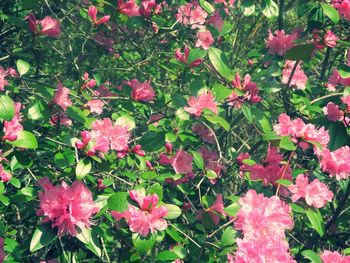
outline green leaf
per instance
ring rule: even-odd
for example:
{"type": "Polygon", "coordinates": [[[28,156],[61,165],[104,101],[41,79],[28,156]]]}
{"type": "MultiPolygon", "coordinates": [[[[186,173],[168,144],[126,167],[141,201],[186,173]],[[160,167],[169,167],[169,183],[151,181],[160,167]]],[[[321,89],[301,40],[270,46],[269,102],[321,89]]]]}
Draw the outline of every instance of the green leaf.
{"type": "Polygon", "coordinates": [[[117,192],[110,197],[107,202],[110,209],[119,212],[124,212],[128,207],[128,203],[127,199],[129,194],[126,192],[117,192]]]}
{"type": "Polygon", "coordinates": [[[216,83],[218,84],[214,84],[212,88],[212,91],[216,99],[216,100],[220,101],[221,100],[225,100],[228,96],[232,94],[233,90],[228,88],[221,84],[216,83]]]}
{"type": "Polygon", "coordinates": [[[156,241],[156,235],[151,235],[147,237],[143,237],[136,233],[132,234],[132,241],[137,251],[141,253],[144,253],[150,250],[154,245],[156,241]]]}
{"type": "Polygon", "coordinates": [[[179,258],[178,255],[171,251],[162,251],[157,254],[156,259],[163,262],[166,261],[171,261],[175,260],[179,258]]]}
{"type": "Polygon", "coordinates": [[[291,203],[290,205],[292,209],[292,211],[296,213],[300,213],[305,214],[306,212],[304,208],[294,203],[291,203]]]}
{"type": "Polygon", "coordinates": [[[226,57],[223,52],[219,49],[212,47],[211,46],[208,53],[210,61],[219,74],[225,78],[230,81],[231,80],[233,79],[233,74],[232,74],[228,64],[228,61],[226,57]]]}
{"type": "Polygon", "coordinates": [[[343,64],[339,66],[338,67],[338,71],[339,75],[343,78],[350,78],[350,66],[343,64]]]}
{"type": "Polygon", "coordinates": [[[248,123],[253,123],[254,118],[252,112],[251,107],[243,104],[241,109],[244,115],[248,121],[248,123]]]}
{"type": "Polygon", "coordinates": [[[5,95],[0,95],[0,119],[7,120],[5,121],[10,121],[13,119],[15,112],[14,102],[13,101],[9,96],[5,95]]]}
{"type": "Polygon", "coordinates": [[[28,118],[34,120],[44,120],[49,118],[49,114],[48,109],[46,104],[39,100],[36,100],[28,106],[28,118]]]}
{"type": "Polygon", "coordinates": [[[78,108],[74,106],[69,106],[66,112],[67,116],[76,121],[82,124],[87,128],[91,128],[91,125],[92,121],[90,118],[86,117],[83,111],[78,108]]]}
{"type": "Polygon", "coordinates": [[[296,146],[294,143],[295,142],[292,142],[290,137],[288,136],[282,136],[279,145],[280,148],[290,151],[292,151],[296,150],[297,147],[296,146]]]}
{"type": "Polygon", "coordinates": [[[116,120],[115,124],[118,125],[124,126],[128,126],[129,130],[130,130],[134,129],[136,125],[135,126],[135,121],[133,117],[127,114],[125,114],[121,116],[116,120]]]}
{"type": "Polygon", "coordinates": [[[278,6],[274,1],[270,0],[263,0],[262,5],[262,13],[268,18],[270,18],[278,16],[279,12],[279,10],[278,6]]]}
{"type": "Polygon", "coordinates": [[[194,48],[190,50],[188,58],[188,62],[189,64],[198,59],[204,59],[204,57],[205,57],[207,53],[206,50],[201,49],[197,48],[194,48]]]}
{"type": "Polygon", "coordinates": [[[321,6],[325,14],[329,17],[332,22],[336,24],[338,23],[340,19],[338,11],[332,6],[330,4],[324,3],[320,3],[321,6]]]}
{"type": "Polygon", "coordinates": [[[210,170],[206,170],[205,176],[209,179],[210,179],[212,180],[217,178],[218,176],[216,172],[212,170],[208,169],[210,170]]]}
{"type": "Polygon", "coordinates": [[[204,162],[202,157],[198,152],[194,151],[188,151],[192,154],[194,162],[197,167],[202,170],[204,169],[204,162]]]}
{"type": "Polygon", "coordinates": [[[208,114],[204,114],[204,117],[210,122],[214,124],[218,124],[227,131],[231,130],[230,129],[230,125],[226,120],[221,117],[217,115],[208,114]]]}
{"type": "Polygon", "coordinates": [[[76,238],[80,240],[81,242],[85,244],[88,249],[96,255],[96,256],[101,257],[101,253],[100,242],[95,232],[90,228],[84,228],[80,230],[82,231],[78,231],[78,233],[76,236],[76,238]]]}
{"type": "Polygon", "coordinates": [[[236,216],[236,215],[240,209],[241,207],[238,202],[235,202],[233,203],[227,207],[225,209],[224,207],[224,211],[229,215],[232,216],[236,216]]]}
{"type": "Polygon", "coordinates": [[[309,208],[306,210],[306,214],[313,227],[321,237],[324,235],[325,226],[324,223],[322,216],[318,209],[313,208],[309,208]]]}
{"type": "Polygon", "coordinates": [[[148,189],[148,193],[151,194],[157,194],[157,195],[159,199],[160,202],[163,198],[163,187],[158,183],[156,183],[154,184],[148,189]]]}
{"type": "Polygon", "coordinates": [[[301,44],[303,45],[298,45],[293,47],[287,51],[285,55],[285,59],[296,61],[300,60],[304,61],[310,58],[311,55],[314,49],[315,48],[313,44],[301,44]]]}
{"type": "Polygon", "coordinates": [[[321,263],[323,262],[321,258],[318,254],[311,250],[305,250],[300,254],[302,254],[304,258],[308,259],[313,263],[321,263]]]}
{"type": "Polygon", "coordinates": [[[25,131],[21,131],[17,134],[17,138],[15,141],[11,142],[8,142],[14,146],[29,149],[35,149],[38,147],[38,143],[36,138],[31,132],[25,131]]]}
{"type": "Polygon", "coordinates": [[[167,208],[168,212],[166,216],[163,218],[168,219],[174,219],[180,216],[181,214],[181,210],[178,206],[171,204],[165,204],[162,206],[165,206],[167,208]]]}
{"type": "Polygon", "coordinates": [[[89,160],[86,158],[82,159],[81,159],[78,163],[75,170],[77,179],[81,180],[82,179],[91,171],[92,166],[90,160],[89,160]]]}
{"type": "Polygon", "coordinates": [[[18,61],[17,59],[16,66],[17,64],[17,69],[20,75],[21,76],[25,74],[29,71],[30,67],[29,63],[27,63],[27,62],[20,59],[18,61]]]}
{"type": "Polygon", "coordinates": [[[231,226],[228,226],[224,231],[221,238],[221,245],[224,247],[233,245],[235,243],[237,231],[231,226]]]}
{"type": "Polygon", "coordinates": [[[30,243],[30,252],[34,252],[46,246],[56,239],[57,237],[57,235],[52,232],[52,228],[47,225],[42,225],[38,227],[37,227],[34,232],[30,243]]]}
{"type": "Polygon", "coordinates": [[[288,186],[293,184],[290,180],[284,179],[278,179],[280,180],[276,180],[275,182],[281,185],[288,187],[288,186]]]}
{"type": "Polygon", "coordinates": [[[165,138],[165,133],[163,132],[148,132],[144,134],[140,140],[140,144],[141,144],[143,149],[150,152],[159,150],[160,148],[164,146],[165,138]]]}

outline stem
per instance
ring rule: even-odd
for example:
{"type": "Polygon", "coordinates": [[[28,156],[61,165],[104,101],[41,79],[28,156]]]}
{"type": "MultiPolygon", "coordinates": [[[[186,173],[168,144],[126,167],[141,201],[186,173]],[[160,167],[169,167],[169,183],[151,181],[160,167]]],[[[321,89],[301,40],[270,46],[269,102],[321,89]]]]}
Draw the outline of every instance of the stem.
{"type": "MultiPolygon", "coordinates": [[[[290,165],[290,162],[295,153],[295,149],[290,155],[288,160],[286,164],[282,173],[282,175],[280,179],[283,179],[287,170],[290,165]]],[[[281,186],[281,184],[278,184],[276,192],[275,196],[276,195],[277,197],[281,186]]]]}
{"type": "Polygon", "coordinates": [[[284,26],[284,18],[285,4],[284,0],[280,0],[279,7],[279,15],[278,20],[279,30],[282,30],[284,26]]]}

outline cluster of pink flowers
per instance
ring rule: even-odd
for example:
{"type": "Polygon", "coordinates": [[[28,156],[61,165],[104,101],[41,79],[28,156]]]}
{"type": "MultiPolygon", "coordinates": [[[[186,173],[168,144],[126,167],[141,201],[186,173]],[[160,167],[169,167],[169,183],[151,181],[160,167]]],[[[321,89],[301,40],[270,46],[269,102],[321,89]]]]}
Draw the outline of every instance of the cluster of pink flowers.
{"type": "Polygon", "coordinates": [[[203,141],[208,143],[213,144],[215,143],[215,139],[214,134],[203,124],[199,123],[192,125],[192,130],[194,133],[199,135],[203,141]]]}
{"type": "Polygon", "coordinates": [[[21,125],[21,121],[22,119],[20,115],[21,103],[15,102],[14,107],[15,105],[15,112],[14,116],[11,121],[5,121],[3,122],[4,126],[4,134],[3,139],[6,140],[11,141],[15,141],[17,138],[19,132],[23,131],[23,126],[21,125]]]}
{"type": "Polygon", "coordinates": [[[288,188],[292,194],[292,201],[295,202],[301,198],[304,198],[306,202],[309,206],[313,206],[316,208],[321,208],[326,205],[327,201],[331,201],[333,197],[333,193],[328,188],[328,187],[317,179],[313,180],[310,184],[307,175],[299,174],[296,179],[296,185],[290,185],[288,188]]]}
{"type": "MultiPolygon", "coordinates": [[[[300,64],[298,64],[295,69],[294,73],[289,86],[291,87],[294,86],[298,89],[303,90],[306,88],[307,77],[304,72],[301,68],[300,64]]],[[[294,68],[296,61],[294,61],[286,60],[283,71],[282,72],[282,83],[286,85],[288,84],[289,80],[294,68]]]]}
{"type": "Polygon", "coordinates": [[[211,47],[214,42],[214,39],[210,31],[208,30],[204,30],[206,31],[198,31],[197,36],[197,40],[195,44],[196,47],[201,47],[205,50],[207,50],[211,47]]]}
{"type": "Polygon", "coordinates": [[[332,3],[333,7],[337,9],[339,14],[340,15],[344,17],[345,19],[350,20],[350,0],[332,0],[332,3]]]}
{"type": "MultiPolygon", "coordinates": [[[[326,250],[321,253],[321,258],[323,262],[324,263],[349,263],[350,261],[350,256],[344,256],[340,254],[340,253],[336,251],[334,252],[327,250],[326,250]]],[[[349,10],[350,12],[350,9],[349,10]]]]}
{"type": "Polygon", "coordinates": [[[167,223],[164,218],[168,213],[168,209],[164,206],[157,206],[158,202],[158,198],[157,194],[149,195],[145,195],[145,193],[140,191],[131,190],[129,193],[131,199],[137,203],[139,207],[134,206],[129,204],[127,210],[123,212],[112,211],[111,213],[114,218],[118,221],[124,218],[128,224],[131,231],[139,234],[144,237],[145,237],[150,233],[154,234],[157,230],[160,231],[167,229],[167,223]]]}
{"type": "Polygon", "coordinates": [[[266,47],[268,48],[268,52],[271,54],[275,55],[284,56],[287,51],[288,50],[294,46],[294,41],[297,40],[298,36],[298,32],[296,31],[289,35],[290,34],[285,34],[285,30],[276,30],[274,35],[269,29],[268,33],[269,33],[268,37],[266,41],[266,47]]]}
{"type": "Polygon", "coordinates": [[[323,109],[323,111],[326,116],[328,120],[333,122],[342,121],[344,125],[346,127],[350,126],[350,118],[346,115],[350,113],[350,95],[341,98],[341,100],[344,105],[345,106],[341,108],[343,109],[339,109],[339,105],[334,104],[333,102],[329,102],[323,109]]]}
{"type": "Polygon", "coordinates": [[[183,52],[182,54],[180,49],[177,49],[175,52],[175,56],[176,60],[177,60],[183,64],[189,66],[190,68],[197,67],[203,62],[203,59],[199,58],[194,60],[190,62],[189,63],[189,58],[190,50],[188,46],[185,46],[184,49],[184,54],[183,52]]]}
{"type": "Polygon", "coordinates": [[[117,10],[121,13],[126,15],[130,17],[135,16],[140,16],[149,17],[152,13],[153,10],[154,14],[158,14],[162,12],[162,4],[157,5],[155,0],[142,0],[141,2],[141,6],[137,6],[136,0],[118,0],[117,3],[117,10]]]}
{"type": "Polygon", "coordinates": [[[197,3],[191,4],[193,3],[188,3],[185,5],[180,6],[176,15],[177,21],[182,24],[187,25],[191,25],[192,29],[199,27],[201,27],[205,22],[208,15],[206,11],[202,9],[200,5],[197,3]]]}
{"type": "Polygon", "coordinates": [[[57,89],[51,102],[54,104],[58,105],[63,111],[59,111],[51,115],[50,119],[50,123],[55,126],[58,124],[60,125],[71,126],[72,122],[67,116],[64,112],[66,111],[68,107],[72,105],[72,101],[69,99],[69,95],[70,91],[67,87],[65,87],[60,81],[57,86],[57,89]]]}
{"type": "Polygon", "coordinates": [[[314,44],[317,49],[322,49],[327,46],[327,47],[334,48],[336,45],[336,41],[340,39],[330,30],[327,30],[322,36],[319,30],[314,30],[313,33],[314,44]]]}
{"type": "Polygon", "coordinates": [[[289,253],[289,246],[285,236],[285,230],[289,230],[293,228],[293,221],[290,215],[291,211],[290,207],[276,196],[268,198],[261,194],[257,194],[255,190],[249,190],[244,197],[240,198],[239,203],[241,207],[236,217],[234,224],[236,229],[242,231],[244,235],[243,239],[237,239],[236,243],[238,247],[235,256],[235,263],[252,262],[295,262],[289,253]]]}
{"type": "Polygon", "coordinates": [[[4,161],[8,162],[8,160],[4,157],[1,156],[2,154],[2,150],[0,150],[0,180],[3,182],[7,182],[7,181],[11,180],[12,176],[12,174],[4,169],[4,168],[1,162],[4,161]]]}
{"type": "Polygon", "coordinates": [[[108,118],[104,118],[103,120],[97,120],[92,123],[92,131],[85,131],[81,132],[82,139],[76,142],[76,147],[79,149],[86,149],[86,155],[91,156],[98,154],[103,158],[103,153],[106,153],[110,150],[115,150],[121,153],[123,157],[128,149],[128,144],[130,136],[129,127],[113,124],[112,120],[108,118]]]}
{"type": "Polygon", "coordinates": [[[99,211],[99,207],[94,203],[92,194],[88,188],[81,181],[74,181],[71,186],[62,181],[61,185],[53,186],[48,178],[44,177],[38,181],[43,189],[43,191],[39,193],[40,207],[37,212],[37,216],[44,216],[43,222],[51,222],[53,227],[58,227],[58,235],[62,236],[66,234],[76,236],[77,232],[76,226],[81,229],[91,225],[91,217],[99,211]]]}
{"type": "Polygon", "coordinates": [[[88,15],[91,19],[94,25],[99,25],[107,23],[109,21],[110,17],[109,15],[106,15],[99,19],[97,19],[97,8],[94,6],[90,6],[88,10],[88,15]]]}
{"type": "Polygon", "coordinates": [[[225,207],[224,206],[223,198],[222,194],[218,194],[214,203],[207,209],[203,210],[199,210],[197,215],[196,218],[198,220],[202,219],[204,213],[206,213],[211,219],[214,224],[215,225],[219,225],[220,221],[221,216],[222,217],[226,218],[227,214],[224,210],[225,207]]]}
{"type": "Polygon", "coordinates": [[[18,74],[15,69],[11,68],[8,68],[6,71],[1,65],[0,68],[0,91],[4,91],[5,86],[9,86],[9,82],[6,79],[6,77],[10,76],[13,77],[18,77],[18,74]]]}
{"type": "Polygon", "coordinates": [[[136,79],[134,79],[130,81],[125,82],[132,88],[131,98],[135,101],[149,102],[154,100],[155,94],[154,90],[150,84],[150,80],[146,82],[141,82],[136,79]]]}
{"type": "Polygon", "coordinates": [[[256,83],[251,81],[251,77],[248,73],[244,76],[243,83],[239,74],[237,73],[234,80],[231,82],[233,86],[236,90],[233,91],[231,95],[227,98],[228,102],[229,105],[234,107],[238,109],[243,105],[244,101],[246,101],[252,104],[255,104],[261,101],[263,99],[258,95],[259,93],[259,89],[256,83]]]}
{"type": "MultiPolygon", "coordinates": [[[[242,154],[237,158],[238,162],[241,165],[239,169],[243,172],[249,172],[251,176],[249,176],[251,180],[262,180],[263,185],[267,186],[271,184],[275,186],[278,186],[277,180],[281,179],[285,179],[291,181],[292,181],[292,172],[290,167],[285,167],[281,162],[283,161],[283,157],[278,151],[277,147],[269,146],[268,151],[266,159],[262,160],[261,164],[257,164],[249,165],[244,163],[244,160],[250,158],[250,154],[242,154]]],[[[281,191],[281,195],[287,195],[286,189],[282,186],[281,191]]]]}
{"type": "Polygon", "coordinates": [[[291,136],[292,141],[299,144],[300,148],[306,149],[309,147],[309,143],[316,143],[314,146],[314,151],[320,161],[321,167],[323,171],[329,173],[330,177],[336,176],[337,180],[348,178],[350,174],[350,165],[349,161],[350,155],[350,149],[348,146],[344,146],[332,152],[328,148],[328,144],[330,140],[328,132],[322,126],[319,130],[313,124],[306,124],[299,118],[291,120],[289,116],[283,113],[279,116],[279,123],[274,126],[274,129],[279,136],[291,136]],[[318,143],[321,147],[317,146],[318,143]]]}
{"type": "Polygon", "coordinates": [[[30,13],[27,17],[29,29],[36,34],[41,35],[46,35],[50,37],[56,38],[60,36],[61,32],[61,30],[60,25],[61,27],[60,21],[49,16],[47,16],[43,19],[38,21],[34,15],[30,13]]]}
{"type": "Polygon", "coordinates": [[[217,105],[211,92],[204,92],[200,94],[199,94],[197,98],[192,96],[187,100],[187,102],[189,106],[184,106],[184,110],[193,115],[196,117],[199,117],[204,109],[207,109],[211,111],[215,114],[219,114],[218,113],[217,105]]]}

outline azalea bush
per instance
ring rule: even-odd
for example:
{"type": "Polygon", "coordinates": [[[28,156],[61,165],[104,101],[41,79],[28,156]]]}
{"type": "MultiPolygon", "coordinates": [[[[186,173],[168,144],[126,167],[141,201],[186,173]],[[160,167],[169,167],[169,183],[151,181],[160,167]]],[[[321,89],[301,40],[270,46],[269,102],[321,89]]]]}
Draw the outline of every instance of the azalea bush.
{"type": "Polygon", "coordinates": [[[278,0],[242,1],[236,0],[71,0],[4,0],[0,4],[0,262],[272,262],[310,262],[319,263],[350,262],[349,236],[350,114],[350,0],[344,0],[278,0]]]}

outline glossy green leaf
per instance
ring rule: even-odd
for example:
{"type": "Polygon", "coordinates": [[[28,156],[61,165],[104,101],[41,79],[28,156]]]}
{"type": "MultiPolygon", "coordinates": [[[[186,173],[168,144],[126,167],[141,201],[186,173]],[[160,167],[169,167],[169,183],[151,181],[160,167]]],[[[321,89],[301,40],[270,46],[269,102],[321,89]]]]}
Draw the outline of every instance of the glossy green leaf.
{"type": "Polygon", "coordinates": [[[318,254],[311,250],[305,250],[300,254],[302,254],[304,258],[308,259],[313,263],[321,263],[323,262],[319,254],[318,254]]]}
{"type": "Polygon", "coordinates": [[[210,61],[218,73],[229,81],[233,79],[233,75],[231,72],[228,62],[227,58],[221,50],[217,48],[211,47],[208,52],[209,57],[210,61]]]}
{"type": "Polygon", "coordinates": [[[84,178],[91,170],[92,166],[91,161],[86,158],[82,159],[78,162],[78,163],[75,170],[76,174],[76,177],[80,180],[84,178]]]}
{"type": "Polygon", "coordinates": [[[203,170],[204,168],[204,162],[202,156],[196,151],[189,151],[192,155],[193,156],[193,160],[195,164],[199,169],[203,170]]]}
{"type": "Polygon", "coordinates": [[[132,235],[132,241],[137,251],[141,253],[144,253],[150,250],[154,245],[156,241],[156,236],[154,235],[148,235],[147,237],[143,237],[136,233],[135,233],[133,234],[132,235]]]}
{"type": "Polygon", "coordinates": [[[84,228],[80,230],[82,231],[78,231],[78,233],[76,236],[76,238],[80,240],[81,242],[85,244],[88,249],[93,252],[96,256],[101,257],[101,253],[100,242],[95,232],[90,228],[84,228]]]}
{"type": "Polygon", "coordinates": [[[340,19],[338,11],[332,6],[330,4],[324,3],[320,3],[321,6],[325,14],[329,17],[332,22],[336,24],[338,23],[340,19]]]}
{"type": "Polygon", "coordinates": [[[305,61],[309,59],[310,58],[312,53],[315,48],[314,44],[302,44],[293,47],[287,51],[285,55],[285,59],[296,61],[301,60],[301,61],[305,61]]]}
{"type": "Polygon", "coordinates": [[[58,235],[52,232],[52,228],[47,225],[40,225],[40,226],[36,228],[33,234],[30,244],[30,252],[34,252],[46,246],[56,239],[58,235]]]}
{"type": "Polygon", "coordinates": [[[127,199],[129,195],[127,192],[117,192],[110,197],[107,202],[110,209],[114,211],[120,212],[124,212],[128,207],[128,203],[127,199]]]}
{"type": "Polygon", "coordinates": [[[279,9],[277,4],[272,0],[263,0],[262,3],[262,11],[264,15],[268,18],[270,18],[278,16],[279,13],[279,9]]]}
{"type": "Polygon", "coordinates": [[[292,151],[296,150],[297,147],[296,146],[294,143],[295,142],[292,142],[290,137],[288,136],[283,136],[280,141],[279,146],[280,147],[283,149],[290,151],[292,151]]]}
{"type": "Polygon", "coordinates": [[[14,102],[13,101],[9,96],[5,95],[0,95],[0,119],[8,121],[11,121],[14,116],[15,112],[14,102]]]}
{"type": "Polygon", "coordinates": [[[322,216],[319,210],[314,208],[309,208],[306,210],[306,214],[312,226],[322,238],[323,234],[324,235],[325,226],[324,223],[322,216]]]}
{"type": "Polygon", "coordinates": [[[31,132],[27,131],[21,131],[17,134],[17,138],[15,141],[11,142],[8,142],[14,146],[29,149],[34,149],[38,148],[38,143],[36,138],[31,132]]]}
{"type": "Polygon", "coordinates": [[[224,247],[233,245],[235,243],[237,232],[232,226],[228,226],[224,231],[221,238],[221,245],[224,246],[224,247]]]}
{"type": "Polygon", "coordinates": [[[19,59],[16,63],[18,72],[20,75],[21,76],[25,74],[29,71],[30,67],[29,63],[23,60],[19,59]]]}
{"type": "Polygon", "coordinates": [[[162,206],[165,206],[167,208],[168,212],[166,216],[163,218],[168,219],[174,219],[180,216],[182,212],[181,210],[178,206],[171,204],[165,204],[162,206]]]}

